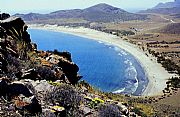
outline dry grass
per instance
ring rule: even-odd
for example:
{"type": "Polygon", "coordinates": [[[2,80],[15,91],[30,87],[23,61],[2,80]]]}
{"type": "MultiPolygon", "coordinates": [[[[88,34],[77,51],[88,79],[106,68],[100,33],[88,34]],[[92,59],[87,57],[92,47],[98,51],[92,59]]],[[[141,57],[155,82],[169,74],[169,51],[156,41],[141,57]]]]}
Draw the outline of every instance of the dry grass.
{"type": "Polygon", "coordinates": [[[152,116],[154,113],[154,108],[153,110],[152,106],[138,103],[137,102],[134,106],[141,109],[148,117],[152,116]]]}
{"type": "Polygon", "coordinates": [[[179,107],[180,109],[180,90],[178,90],[175,94],[175,92],[171,95],[173,96],[167,97],[163,99],[158,102],[159,104],[163,104],[170,105],[175,107],[179,107]]]}

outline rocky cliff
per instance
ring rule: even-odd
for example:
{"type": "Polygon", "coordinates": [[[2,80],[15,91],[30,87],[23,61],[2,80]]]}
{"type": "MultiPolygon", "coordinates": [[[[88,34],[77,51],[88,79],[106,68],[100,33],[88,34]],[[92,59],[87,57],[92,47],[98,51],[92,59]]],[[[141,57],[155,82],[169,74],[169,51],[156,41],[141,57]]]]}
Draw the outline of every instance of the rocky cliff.
{"type": "MultiPolygon", "coordinates": [[[[28,26],[24,22],[21,18],[15,17],[11,17],[7,14],[1,14],[0,17],[0,78],[0,94],[4,99],[0,101],[3,103],[3,100],[12,102],[11,106],[12,106],[12,114],[16,109],[20,111],[18,114],[22,115],[22,112],[28,114],[33,115],[42,112],[41,102],[39,100],[38,95],[39,91],[43,91],[52,89],[47,89],[48,85],[50,88],[50,84],[47,82],[52,82],[56,81],[63,82],[75,85],[81,77],[77,73],[79,70],[78,66],[72,62],[70,53],[66,52],[60,52],[56,51],[52,52],[37,51],[37,45],[32,43],[29,35],[27,31],[28,26]],[[43,81],[45,89],[38,85],[38,84],[43,81]],[[33,86],[40,87],[37,89],[33,86]]],[[[5,110],[0,115],[8,116],[5,110]]],[[[10,110],[9,114],[11,113],[10,110]]]]}

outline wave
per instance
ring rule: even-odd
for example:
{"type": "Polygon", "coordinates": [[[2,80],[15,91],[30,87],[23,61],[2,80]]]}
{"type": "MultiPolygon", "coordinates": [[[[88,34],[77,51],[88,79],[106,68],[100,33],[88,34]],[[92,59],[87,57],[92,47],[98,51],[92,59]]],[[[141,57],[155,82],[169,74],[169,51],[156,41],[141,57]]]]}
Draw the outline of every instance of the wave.
{"type": "Polygon", "coordinates": [[[121,49],[120,48],[115,46],[114,49],[116,51],[121,52],[121,49]]]}
{"type": "Polygon", "coordinates": [[[114,49],[116,51],[121,53],[121,54],[126,56],[127,54],[128,56],[128,53],[124,51],[120,48],[115,46],[114,49]]]}
{"type": "Polygon", "coordinates": [[[112,46],[112,44],[108,43],[102,43],[107,46],[112,46]]]}
{"type": "Polygon", "coordinates": [[[121,53],[126,56],[128,55],[128,53],[122,50],[121,49],[121,53]]]}
{"type": "Polygon", "coordinates": [[[118,53],[119,56],[124,56],[120,53],[118,53]]]}
{"type": "Polygon", "coordinates": [[[104,42],[100,41],[98,41],[99,44],[100,42],[100,44],[104,42]]]}
{"type": "Polygon", "coordinates": [[[126,60],[125,63],[129,64],[129,66],[125,71],[125,76],[127,79],[127,83],[126,88],[131,91],[132,94],[137,90],[139,82],[137,77],[138,73],[137,75],[137,71],[135,67],[136,66],[133,66],[132,62],[131,62],[128,60],[126,60]]]}
{"type": "Polygon", "coordinates": [[[125,90],[125,86],[124,88],[122,88],[118,90],[113,92],[114,93],[121,93],[125,90]]]}
{"type": "Polygon", "coordinates": [[[130,66],[134,65],[133,64],[129,59],[127,59],[123,62],[126,64],[130,66]]]}

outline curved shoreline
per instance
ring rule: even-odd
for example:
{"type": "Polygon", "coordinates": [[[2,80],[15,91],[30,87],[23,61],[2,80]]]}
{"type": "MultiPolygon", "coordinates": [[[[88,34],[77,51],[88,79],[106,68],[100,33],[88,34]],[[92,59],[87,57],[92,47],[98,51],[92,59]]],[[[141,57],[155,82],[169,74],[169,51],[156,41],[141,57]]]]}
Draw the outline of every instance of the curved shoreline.
{"type": "Polygon", "coordinates": [[[162,90],[166,87],[166,81],[169,77],[173,76],[167,72],[161,65],[156,62],[151,60],[153,58],[151,57],[147,57],[143,51],[138,48],[138,46],[132,44],[121,39],[121,38],[114,35],[109,34],[91,29],[81,27],[79,28],[71,28],[54,25],[41,25],[33,24],[35,25],[30,25],[30,28],[39,29],[48,30],[66,33],[71,34],[82,37],[95,40],[100,41],[111,44],[120,48],[123,49],[131,54],[139,61],[141,65],[144,69],[149,82],[148,83],[147,88],[146,86],[144,93],[143,91],[142,96],[155,96],[160,95],[162,94],[162,90]]]}

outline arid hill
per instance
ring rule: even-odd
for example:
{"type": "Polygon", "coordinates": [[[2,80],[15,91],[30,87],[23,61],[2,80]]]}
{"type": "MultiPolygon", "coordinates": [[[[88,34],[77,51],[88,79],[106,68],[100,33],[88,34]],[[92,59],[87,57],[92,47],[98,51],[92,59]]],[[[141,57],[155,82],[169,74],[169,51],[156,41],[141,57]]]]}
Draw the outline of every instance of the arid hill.
{"type": "Polygon", "coordinates": [[[154,13],[168,15],[179,15],[180,13],[180,1],[178,0],[173,1],[175,2],[160,3],[154,7],[153,8],[142,11],[139,12],[141,13],[154,13]]]}
{"type": "Polygon", "coordinates": [[[158,30],[160,31],[157,32],[168,34],[180,34],[180,23],[171,23],[173,24],[168,24],[168,25],[158,30]]]}
{"type": "Polygon", "coordinates": [[[121,21],[138,20],[144,20],[148,17],[146,15],[142,15],[130,13],[122,9],[108,5],[108,4],[101,3],[91,7],[84,9],[63,10],[58,11],[50,13],[51,14],[39,14],[35,13],[23,14],[17,14],[14,16],[18,16],[22,18],[26,21],[36,22],[41,21],[44,23],[45,22],[54,22],[54,23],[61,19],[77,19],[84,20],[87,22],[117,22],[121,21]]]}
{"type": "Polygon", "coordinates": [[[160,3],[153,8],[153,9],[166,8],[180,7],[180,0],[174,0],[174,2],[160,3]]]}

